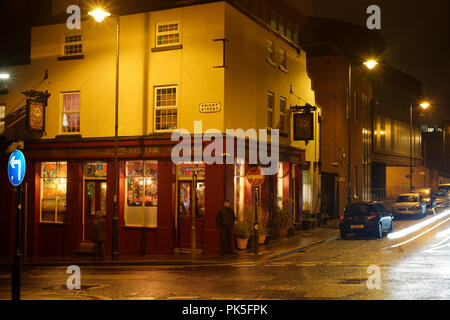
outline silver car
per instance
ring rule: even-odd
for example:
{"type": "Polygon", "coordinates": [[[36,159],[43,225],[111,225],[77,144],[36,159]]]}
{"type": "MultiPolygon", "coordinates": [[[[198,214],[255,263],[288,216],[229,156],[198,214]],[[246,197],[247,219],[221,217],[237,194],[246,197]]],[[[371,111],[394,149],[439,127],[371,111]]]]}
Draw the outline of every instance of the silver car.
{"type": "Polygon", "coordinates": [[[435,192],[434,191],[434,196],[438,205],[448,207],[450,203],[450,193],[444,190],[439,190],[435,192]]]}
{"type": "Polygon", "coordinates": [[[417,193],[410,193],[406,194],[401,194],[394,203],[392,208],[392,212],[394,216],[407,215],[422,215],[422,216],[426,214],[426,204],[423,199],[421,195],[417,193]]]}

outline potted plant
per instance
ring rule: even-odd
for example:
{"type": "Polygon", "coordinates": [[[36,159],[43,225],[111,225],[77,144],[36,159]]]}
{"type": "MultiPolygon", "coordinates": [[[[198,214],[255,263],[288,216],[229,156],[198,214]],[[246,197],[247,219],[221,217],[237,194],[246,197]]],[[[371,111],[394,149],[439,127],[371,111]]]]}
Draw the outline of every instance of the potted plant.
{"type": "Polygon", "coordinates": [[[237,244],[237,249],[246,249],[247,247],[250,236],[253,229],[254,221],[254,208],[251,206],[245,206],[243,212],[243,216],[235,224],[235,236],[237,244]]]}
{"type": "Polygon", "coordinates": [[[268,227],[269,217],[268,210],[260,206],[258,208],[258,222],[259,226],[258,235],[258,244],[264,244],[268,233],[268,227]]]}
{"type": "Polygon", "coordinates": [[[235,228],[234,232],[236,238],[237,248],[242,250],[247,248],[247,246],[249,238],[249,233],[247,224],[243,221],[239,221],[235,223],[235,228]]]}
{"type": "Polygon", "coordinates": [[[278,207],[277,214],[279,229],[280,238],[281,237],[286,237],[288,232],[288,230],[292,225],[292,213],[288,205],[286,205],[281,208],[278,207]]]}

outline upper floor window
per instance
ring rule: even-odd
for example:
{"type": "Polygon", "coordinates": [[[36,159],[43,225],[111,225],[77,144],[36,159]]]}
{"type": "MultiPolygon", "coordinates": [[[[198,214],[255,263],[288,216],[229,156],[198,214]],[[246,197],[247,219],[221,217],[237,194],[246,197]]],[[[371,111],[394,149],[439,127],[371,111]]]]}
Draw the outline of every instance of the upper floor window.
{"type": "Polygon", "coordinates": [[[279,53],[280,56],[279,65],[282,69],[286,71],[287,69],[287,57],[286,50],[280,48],[279,53]]]}
{"type": "Polygon", "coordinates": [[[161,47],[177,45],[181,43],[179,23],[177,21],[173,22],[159,23],[156,26],[156,47],[161,47]]]}
{"type": "Polygon", "coordinates": [[[273,126],[273,117],[274,101],[274,97],[273,93],[269,92],[267,94],[267,126],[268,128],[272,128],[273,126]]]}
{"type": "Polygon", "coordinates": [[[273,64],[275,59],[275,49],[274,42],[271,40],[267,40],[267,60],[268,62],[273,64]]]}
{"type": "Polygon", "coordinates": [[[177,86],[171,86],[169,87],[155,87],[155,131],[165,131],[177,129],[177,86]]]}
{"type": "Polygon", "coordinates": [[[63,51],[63,56],[71,56],[78,55],[82,54],[82,35],[80,34],[65,34],[64,36],[63,51]]]}
{"type": "Polygon", "coordinates": [[[5,104],[0,104],[0,135],[3,135],[5,130],[5,122],[6,112],[6,108],[5,104]]]}
{"type": "Polygon", "coordinates": [[[286,122],[286,112],[287,114],[286,105],[286,99],[282,97],[280,97],[280,117],[279,122],[280,120],[279,127],[280,132],[286,132],[287,127],[286,122]]]}
{"type": "Polygon", "coordinates": [[[80,92],[71,92],[67,93],[62,93],[62,112],[61,116],[62,122],[61,132],[64,134],[73,133],[80,133],[80,92]]]}

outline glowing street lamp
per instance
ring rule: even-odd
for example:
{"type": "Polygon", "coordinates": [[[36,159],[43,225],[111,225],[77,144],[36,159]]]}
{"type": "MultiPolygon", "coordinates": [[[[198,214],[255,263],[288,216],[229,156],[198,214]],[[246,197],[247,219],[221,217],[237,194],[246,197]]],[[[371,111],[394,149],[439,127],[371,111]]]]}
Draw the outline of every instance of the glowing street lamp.
{"type": "Polygon", "coordinates": [[[371,70],[377,66],[378,64],[378,62],[374,60],[369,60],[365,62],[362,64],[366,65],[367,68],[371,70]]]}
{"type": "MultiPolygon", "coordinates": [[[[120,22],[119,15],[115,15],[116,19],[116,66],[115,89],[115,130],[114,141],[114,210],[112,220],[112,259],[117,260],[119,256],[118,249],[118,227],[119,223],[118,210],[118,178],[119,174],[118,169],[118,117],[119,105],[118,107],[119,99],[119,65],[120,43],[120,22]]],[[[100,8],[98,8],[88,13],[99,23],[100,23],[107,17],[111,16],[111,14],[100,8]]]]}
{"type": "Polygon", "coordinates": [[[420,104],[421,107],[426,110],[430,105],[428,102],[424,102],[420,104]]]}
{"type": "Polygon", "coordinates": [[[10,78],[10,75],[7,73],[2,72],[1,74],[0,72],[0,79],[6,80],[10,78]]]}
{"type": "Polygon", "coordinates": [[[111,14],[108,12],[107,12],[100,8],[98,8],[94,10],[89,12],[88,14],[92,16],[96,21],[100,23],[101,22],[107,17],[109,17],[111,14]]]}

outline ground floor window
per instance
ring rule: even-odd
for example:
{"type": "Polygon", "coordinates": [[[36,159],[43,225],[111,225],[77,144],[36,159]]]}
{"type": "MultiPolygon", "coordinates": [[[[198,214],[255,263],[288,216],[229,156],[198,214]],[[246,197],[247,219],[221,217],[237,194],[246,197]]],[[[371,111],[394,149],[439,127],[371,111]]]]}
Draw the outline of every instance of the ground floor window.
{"type": "Polygon", "coordinates": [[[41,166],[41,207],[40,222],[57,223],[63,223],[66,210],[67,177],[67,162],[43,162],[41,166]]]}
{"type": "Polygon", "coordinates": [[[126,192],[125,215],[125,222],[126,226],[146,227],[157,227],[158,184],[158,161],[128,161],[126,164],[126,184],[125,188],[126,192]]]}
{"type": "Polygon", "coordinates": [[[239,220],[243,218],[244,214],[245,200],[245,179],[246,181],[245,172],[245,164],[237,163],[235,164],[234,181],[234,208],[236,216],[239,220]]]}

